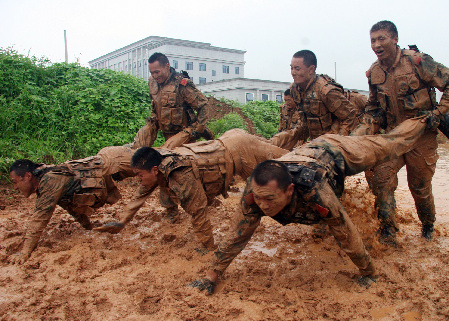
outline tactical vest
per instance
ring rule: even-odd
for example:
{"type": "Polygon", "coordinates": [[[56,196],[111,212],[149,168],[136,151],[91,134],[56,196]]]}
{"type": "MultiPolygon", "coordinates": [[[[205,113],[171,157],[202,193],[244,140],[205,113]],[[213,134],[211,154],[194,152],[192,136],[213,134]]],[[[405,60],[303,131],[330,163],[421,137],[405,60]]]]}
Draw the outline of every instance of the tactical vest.
{"type": "Polygon", "coordinates": [[[333,115],[324,104],[322,97],[324,98],[332,89],[336,89],[343,91],[343,87],[337,83],[330,77],[326,75],[317,75],[315,81],[305,93],[305,97],[301,97],[299,91],[293,86],[291,92],[296,102],[299,102],[301,108],[304,112],[308,126],[311,140],[323,134],[331,132],[332,124],[337,121],[333,115]]]}
{"type": "Polygon", "coordinates": [[[400,61],[395,69],[391,72],[387,74],[380,65],[379,61],[376,61],[367,72],[370,84],[376,87],[377,93],[377,100],[382,108],[387,112],[387,121],[390,126],[394,126],[407,119],[415,117],[419,111],[430,110],[436,105],[436,97],[422,81],[415,70],[415,66],[420,65],[423,55],[412,50],[404,50],[401,51],[400,61]]]}
{"type": "Polygon", "coordinates": [[[73,160],[54,166],[43,165],[32,173],[39,179],[49,172],[60,174],[68,176],[73,176],[76,182],[71,189],[64,194],[58,203],[65,209],[70,209],[71,212],[89,214],[93,211],[92,208],[97,208],[103,206],[107,198],[107,191],[105,182],[103,176],[103,161],[101,157],[93,156],[83,159],[73,160]]]}
{"type": "MultiPolygon", "coordinates": [[[[286,165],[290,172],[293,178],[293,182],[302,195],[306,196],[312,191],[316,184],[324,179],[326,179],[339,198],[342,194],[344,189],[344,175],[342,175],[344,170],[344,164],[336,164],[335,156],[323,147],[315,146],[309,144],[303,147],[295,150],[277,159],[286,165]]],[[[306,199],[308,201],[314,201],[312,200],[306,199]]]]}
{"type": "Polygon", "coordinates": [[[107,191],[105,182],[103,176],[103,162],[102,157],[92,156],[87,158],[68,161],[64,163],[72,175],[79,180],[80,184],[79,190],[75,191],[72,198],[72,207],[86,207],[97,208],[103,206],[107,198],[107,191]]]}
{"type": "Polygon", "coordinates": [[[174,72],[170,76],[170,78],[165,85],[160,86],[151,76],[149,80],[149,92],[151,96],[154,110],[157,116],[159,128],[166,133],[173,133],[178,132],[189,125],[189,117],[187,113],[185,103],[179,93],[179,86],[186,86],[190,80],[188,78],[184,78],[181,74],[174,72]]]}
{"type": "Polygon", "coordinates": [[[229,162],[226,162],[225,147],[218,141],[202,141],[190,144],[185,144],[181,147],[176,148],[172,151],[163,149],[158,149],[159,153],[163,156],[163,160],[158,168],[163,173],[164,177],[168,180],[171,172],[179,168],[185,167],[192,171],[195,178],[201,181],[208,198],[221,194],[227,198],[227,190],[229,186],[230,176],[232,176],[232,170],[228,166],[229,162]]]}

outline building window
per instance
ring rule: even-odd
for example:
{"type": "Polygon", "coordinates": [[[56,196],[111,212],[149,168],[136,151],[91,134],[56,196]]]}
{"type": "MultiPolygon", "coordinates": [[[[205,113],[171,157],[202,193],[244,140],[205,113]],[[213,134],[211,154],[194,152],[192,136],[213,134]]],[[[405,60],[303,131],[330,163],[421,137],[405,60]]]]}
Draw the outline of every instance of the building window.
{"type": "Polygon", "coordinates": [[[199,77],[199,84],[207,83],[206,82],[206,78],[202,77],[199,77]]]}
{"type": "Polygon", "coordinates": [[[254,94],[252,93],[246,93],[246,102],[254,101],[254,94]]]}
{"type": "Polygon", "coordinates": [[[178,61],[177,60],[173,60],[173,67],[174,69],[178,69],[178,61]]]}
{"type": "Polygon", "coordinates": [[[186,70],[193,70],[193,62],[186,62],[186,70]]]}
{"type": "Polygon", "coordinates": [[[212,76],[216,76],[216,70],[212,70],[212,76]]]}
{"type": "Polygon", "coordinates": [[[225,74],[229,74],[229,66],[223,65],[223,73],[225,74]]]}
{"type": "Polygon", "coordinates": [[[262,94],[262,101],[268,101],[268,94],[262,94]]]}
{"type": "Polygon", "coordinates": [[[235,74],[239,74],[239,67],[235,67],[235,74]]]}
{"type": "Polygon", "coordinates": [[[133,67],[135,70],[136,66],[136,62],[133,63],[133,67]]]}
{"type": "Polygon", "coordinates": [[[276,102],[281,103],[283,102],[282,97],[283,96],[279,94],[277,95],[276,96],[276,102]]]}
{"type": "Polygon", "coordinates": [[[199,71],[206,71],[206,64],[204,63],[199,63],[199,71]]]}

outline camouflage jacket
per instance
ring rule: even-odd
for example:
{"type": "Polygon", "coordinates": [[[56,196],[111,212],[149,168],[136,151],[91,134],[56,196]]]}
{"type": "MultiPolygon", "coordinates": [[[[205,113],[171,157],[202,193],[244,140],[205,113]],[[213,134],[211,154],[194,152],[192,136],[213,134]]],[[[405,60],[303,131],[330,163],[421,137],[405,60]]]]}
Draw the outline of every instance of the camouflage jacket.
{"type": "Polygon", "coordinates": [[[174,133],[182,131],[185,128],[191,126],[195,127],[199,125],[206,127],[207,117],[207,110],[208,100],[195,86],[193,82],[171,68],[171,73],[167,80],[164,84],[158,84],[151,76],[149,79],[149,91],[152,101],[152,110],[150,118],[156,122],[157,128],[166,133],[174,133]]]}
{"type": "Polygon", "coordinates": [[[411,50],[400,49],[398,48],[398,52],[393,66],[388,69],[377,60],[366,73],[368,79],[370,92],[366,110],[368,114],[376,113],[376,109],[382,108],[386,113],[386,130],[389,131],[405,120],[417,116],[420,111],[427,111],[431,110],[436,106],[442,114],[449,110],[449,69],[441,64],[436,62],[428,55],[411,50]],[[437,107],[435,99],[434,87],[443,92],[443,95],[437,107]]]}
{"type": "Polygon", "coordinates": [[[293,98],[298,108],[298,110],[304,112],[305,120],[309,130],[309,137],[313,139],[325,133],[338,133],[344,135],[348,135],[356,125],[356,119],[357,111],[353,105],[344,95],[343,87],[335,82],[333,79],[326,75],[315,75],[310,81],[305,90],[293,84],[290,89],[293,98]]]}
{"type": "Polygon", "coordinates": [[[24,250],[30,252],[35,248],[42,233],[52,216],[56,206],[59,205],[68,211],[72,215],[76,217],[79,214],[88,214],[92,213],[94,208],[98,208],[104,204],[107,198],[107,190],[102,176],[103,168],[103,160],[99,157],[90,157],[85,159],[71,161],[55,166],[43,166],[39,168],[33,173],[39,180],[39,184],[36,192],[37,196],[34,212],[30,220],[24,244],[24,250]]]}

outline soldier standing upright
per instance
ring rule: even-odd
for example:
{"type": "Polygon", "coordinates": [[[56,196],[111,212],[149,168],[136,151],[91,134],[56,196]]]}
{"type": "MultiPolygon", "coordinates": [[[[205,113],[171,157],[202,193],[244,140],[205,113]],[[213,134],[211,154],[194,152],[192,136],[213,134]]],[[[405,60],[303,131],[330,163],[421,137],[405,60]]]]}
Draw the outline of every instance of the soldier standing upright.
{"type": "Polygon", "coordinates": [[[135,149],[146,146],[151,147],[156,139],[158,130],[161,130],[166,140],[165,147],[170,149],[181,145],[187,143],[193,142],[199,138],[203,137],[209,140],[213,139],[213,135],[211,131],[206,128],[208,99],[195,87],[192,81],[181,73],[176,72],[170,65],[168,58],[163,53],[154,53],[148,59],[151,76],[148,83],[150,96],[152,101],[152,109],[150,117],[147,120],[147,124],[140,129],[136,136],[132,147],[135,149]]]}
{"type": "Polygon", "coordinates": [[[416,148],[398,158],[379,165],[374,170],[373,183],[373,192],[376,197],[375,204],[380,222],[379,238],[383,243],[396,244],[396,233],[398,229],[395,219],[395,202],[394,193],[398,184],[397,172],[406,164],[408,185],[415,202],[418,215],[422,223],[422,236],[428,240],[432,238],[433,228],[435,220],[435,207],[431,184],[438,158],[436,137],[441,115],[445,114],[449,108],[449,69],[433,60],[429,55],[423,54],[415,50],[400,49],[398,45],[398,34],[396,26],[391,21],[380,21],[372,26],[370,31],[371,47],[378,59],[367,72],[370,92],[365,114],[364,123],[354,132],[358,134],[373,133],[372,126],[379,123],[388,133],[405,120],[421,114],[429,114],[433,122],[432,130],[426,132],[419,140],[416,148]],[[436,103],[434,87],[443,92],[440,102],[436,103]]]}
{"type": "Polygon", "coordinates": [[[296,112],[301,118],[296,127],[289,128],[284,132],[277,134],[270,139],[270,143],[285,149],[291,149],[296,145],[298,140],[302,140],[313,139],[326,133],[337,133],[343,135],[348,135],[354,128],[357,124],[357,111],[353,104],[345,96],[343,87],[334,81],[331,77],[321,74],[316,74],[317,60],[315,54],[309,50],[302,50],[295,53],[291,61],[291,74],[294,81],[290,87],[290,93],[296,105],[296,112]]]}

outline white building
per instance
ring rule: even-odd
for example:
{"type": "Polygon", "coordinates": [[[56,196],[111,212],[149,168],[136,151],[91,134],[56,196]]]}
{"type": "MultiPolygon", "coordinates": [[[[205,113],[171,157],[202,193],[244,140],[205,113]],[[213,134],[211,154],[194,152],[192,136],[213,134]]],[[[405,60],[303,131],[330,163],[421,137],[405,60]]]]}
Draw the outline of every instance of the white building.
{"type": "Polygon", "coordinates": [[[246,51],[215,47],[208,43],[189,41],[155,36],[151,36],[90,61],[89,62],[91,68],[100,69],[109,69],[128,73],[148,80],[149,76],[148,65],[148,59],[154,52],[160,52],[166,55],[170,62],[170,65],[178,71],[184,70],[188,72],[195,84],[210,82],[238,77],[244,77],[244,55],[246,51]]]}
{"type": "Polygon", "coordinates": [[[265,80],[242,78],[235,78],[233,79],[228,79],[217,81],[210,83],[198,84],[197,88],[205,94],[212,95],[217,98],[223,97],[231,100],[235,100],[240,103],[244,104],[250,101],[257,100],[267,101],[268,100],[282,102],[283,100],[283,92],[288,89],[290,84],[289,82],[284,82],[265,80]]]}

